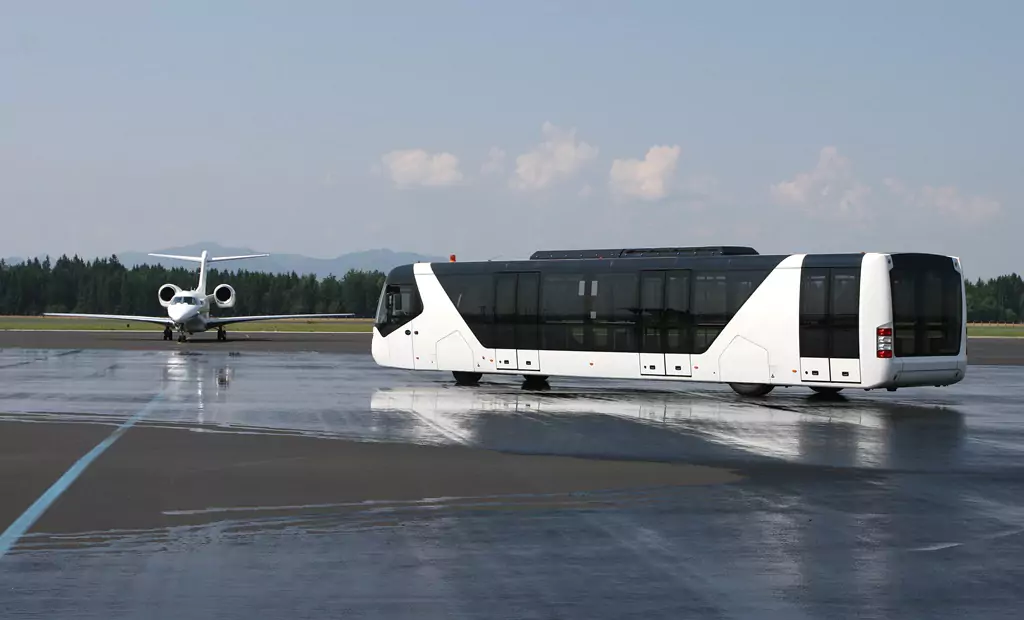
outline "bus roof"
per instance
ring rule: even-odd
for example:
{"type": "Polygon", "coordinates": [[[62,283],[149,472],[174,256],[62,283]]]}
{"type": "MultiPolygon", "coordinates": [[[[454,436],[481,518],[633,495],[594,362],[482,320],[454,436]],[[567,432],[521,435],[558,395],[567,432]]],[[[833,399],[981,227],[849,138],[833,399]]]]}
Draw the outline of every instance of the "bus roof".
{"type": "Polygon", "coordinates": [[[533,252],[529,260],[574,259],[600,259],[654,257],[685,256],[725,256],[758,255],[757,251],[753,248],[745,246],[694,246],[690,247],[665,247],[643,248],[611,249],[546,250],[533,252]]]}

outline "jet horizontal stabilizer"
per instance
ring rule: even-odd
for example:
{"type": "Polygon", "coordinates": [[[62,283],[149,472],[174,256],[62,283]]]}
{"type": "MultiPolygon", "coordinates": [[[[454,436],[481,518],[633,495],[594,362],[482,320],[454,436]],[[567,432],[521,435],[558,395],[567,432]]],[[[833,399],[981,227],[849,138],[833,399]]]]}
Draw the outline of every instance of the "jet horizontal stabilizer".
{"type": "Polygon", "coordinates": [[[182,260],[186,261],[199,262],[203,260],[201,256],[195,256],[173,255],[168,254],[148,253],[149,256],[182,260]]]}
{"type": "Polygon", "coordinates": [[[270,254],[253,254],[251,255],[228,256],[224,257],[211,257],[207,259],[207,262],[216,262],[234,260],[254,258],[261,257],[266,257],[270,254]]]}

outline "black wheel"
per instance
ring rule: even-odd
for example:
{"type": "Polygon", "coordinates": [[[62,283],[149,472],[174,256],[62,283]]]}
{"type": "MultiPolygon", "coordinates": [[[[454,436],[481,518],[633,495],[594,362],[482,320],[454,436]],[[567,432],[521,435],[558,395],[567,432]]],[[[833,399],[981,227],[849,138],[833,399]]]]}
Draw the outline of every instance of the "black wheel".
{"type": "Polygon", "coordinates": [[[524,375],[524,379],[523,388],[530,390],[545,390],[550,389],[547,376],[541,375],[524,375]]]}
{"type": "Polygon", "coordinates": [[[729,383],[730,387],[737,393],[743,396],[750,397],[756,397],[765,396],[773,390],[774,385],[766,384],[740,383],[729,383]]]}
{"type": "Polygon", "coordinates": [[[462,385],[474,385],[478,383],[482,376],[482,373],[459,371],[453,371],[454,378],[457,384],[462,385]]]}
{"type": "Polygon", "coordinates": [[[837,395],[843,388],[832,387],[818,386],[811,386],[810,389],[819,394],[832,396],[833,395],[837,395]]]}

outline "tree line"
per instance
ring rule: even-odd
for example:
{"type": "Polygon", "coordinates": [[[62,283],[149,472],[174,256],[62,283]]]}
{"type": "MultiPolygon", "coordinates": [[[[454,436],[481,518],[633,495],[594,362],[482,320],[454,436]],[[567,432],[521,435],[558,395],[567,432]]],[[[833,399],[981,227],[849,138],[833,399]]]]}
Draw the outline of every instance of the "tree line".
{"type": "Polygon", "coordinates": [[[979,278],[975,282],[965,281],[968,322],[1020,323],[1024,318],[1024,281],[1019,274],[1014,273],[983,281],[979,278]]]}
{"type": "MultiPolygon", "coordinates": [[[[171,283],[187,290],[198,283],[198,270],[184,267],[168,268],[158,265],[125,266],[114,256],[86,261],[77,256],[70,258],[62,256],[52,263],[49,257],[10,265],[0,259],[0,315],[36,315],[46,312],[110,313],[161,316],[165,313],[158,300],[157,291],[162,284],[171,283]]],[[[360,317],[373,317],[386,274],[378,271],[351,270],[340,278],[333,275],[320,279],[313,274],[255,272],[246,270],[226,271],[211,269],[208,273],[208,292],[221,283],[230,284],[236,291],[236,307],[216,310],[219,316],[261,314],[352,313],[360,317]]]]}
{"type": "MultiPolygon", "coordinates": [[[[188,289],[197,282],[197,270],[184,267],[168,268],[158,265],[141,265],[129,268],[121,264],[115,256],[87,261],[76,257],[62,256],[55,261],[34,259],[11,266],[0,260],[0,315],[36,315],[45,312],[72,312],[163,315],[156,292],[162,284],[173,283],[188,289]]],[[[244,314],[351,313],[361,317],[373,317],[385,274],[381,272],[352,270],[339,279],[333,275],[320,279],[311,274],[253,272],[241,269],[233,272],[213,269],[208,274],[208,292],[222,282],[235,287],[238,299],[234,308],[219,310],[221,316],[244,314]]],[[[968,321],[1016,323],[1024,320],[1024,279],[1014,273],[983,281],[966,282],[968,321]]]]}

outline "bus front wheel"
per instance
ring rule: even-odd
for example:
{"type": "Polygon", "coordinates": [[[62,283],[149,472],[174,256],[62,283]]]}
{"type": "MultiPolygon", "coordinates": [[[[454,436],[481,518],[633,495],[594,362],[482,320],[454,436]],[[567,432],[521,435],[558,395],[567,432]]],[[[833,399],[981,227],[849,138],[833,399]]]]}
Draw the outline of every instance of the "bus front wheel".
{"type": "Polygon", "coordinates": [[[774,385],[766,384],[742,383],[729,383],[730,387],[738,394],[748,397],[757,397],[764,396],[773,390],[774,385]]]}
{"type": "Polygon", "coordinates": [[[476,385],[482,377],[482,373],[459,371],[453,371],[454,378],[457,384],[462,385],[476,385]]]}

